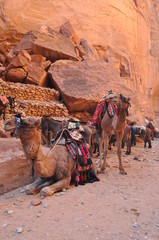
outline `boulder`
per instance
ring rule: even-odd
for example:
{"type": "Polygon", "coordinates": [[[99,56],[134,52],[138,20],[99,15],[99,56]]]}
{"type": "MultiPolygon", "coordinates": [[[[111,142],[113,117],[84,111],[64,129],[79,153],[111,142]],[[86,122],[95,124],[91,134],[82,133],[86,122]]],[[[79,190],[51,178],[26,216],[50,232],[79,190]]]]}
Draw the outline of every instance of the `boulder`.
{"type": "Polygon", "coordinates": [[[5,70],[6,68],[1,66],[0,69],[0,76],[4,71],[5,73],[5,70]]]}
{"type": "Polygon", "coordinates": [[[26,66],[27,65],[31,62],[31,57],[27,51],[26,50],[22,50],[16,57],[14,57],[8,66],[7,69],[22,67],[26,66]]]}
{"type": "Polygon", "coordinates": [[[16,56],[20,51],[25,50],[31,55],[32,53],[33,55],[33,43],[36,37],[33,31],[30,31],[26,33],[22,38],[18,44],[16,44],[16,45],[13,49],[13,55],[16,56]]]}
{"type": "Polygon", "coordinates": [[[33,54],[35,55],[31,55],[31,59],[32,63],[39,64],[39,66],[43,68],[45,70],[47,70],[51,65],[51,61],[49,60],[46,61],[46,57],[44,57],[38,54],[33,54]]]}
{"type": "Polygon", "coordinates": [[[51,61],[49,60],[46,61],[41,63],[41,67],[45,70],[49,70],[48,69],[51,65],[51,61]]]}
{"type": "Polygon", "coordinates": [[[82,57],[86,55],[86,54],[82,46],[80,45],[76,45],[75,48],[76,53],[77,57],[81,58],[81,60],[85,58],[82,57]]]}
{"type": "Polygon", "coordinates": [[[68,21],[64,23],[60,28],[60,33],[61,33],[66,37],[72,41],[73,43],[78,45],[80,44],[80,40],[77,36],[70,22],[68,21]]]}
{"type": "Polygon", "coordinates": [[[10,63],[15,56],[14,53],[13,49],[12,49],[7,53],[6,53],[5,57],[6,55],[6,60],[8,64],[10,63]]]}
{"type": "Polygon", "coordinates": [[[18,82],[23,83],[25,78],[26,78],[27,74],[27,72],[22,68],[11,68],[13,69],[9,69],[9,71],[7,73],[7,80],[11,82],[18,82]]]}
{"type": "Polygon", "coordinates": [[[98,54],[95,48],[89,43],[88,43],[86,39],[82,38],[80,41],[80,44],[84,50],[85,54],[84,58],[86,59],[97,60],[98,58],[98,54]]]}
{"type": "Polygon", "coordinates": [[[1,54],[5,54],[10,48],[10,43],[6,41],[2,42],[0,44],[0,52],[1,54]]]}
{"type": "Polygon", "coordinates": [[[40,64],[46,61],[46,57],[41,56],[43,55],[38,54],[35,54],[31,55],[31,62],[39,63],[40,64]]]}
{"type": "Polygon", "coordinates": [[[122,93],[129,97],[132,93],[132,91],[122,79],[120,78],[118,70],[115,68],[113,64],[107,62],[101,61],[84,61],[80,62],[64,61],[58,61],[51,65],[48,71],[48,74],[54,87],[58,89],[63,99],[65,104],[70,112],[75,112],[86,111],[90,113],[93,113],[99,100],[110,90],[112,90],[116,93],[122,93]]]}
{"type": "Polygon", "coordinates": [[[46,27],[46,28],[42,26],[41,28],[35,31],[31,31],[24,35],[24,36],[20,42],[14,47],[13,52],[15,56],[20,51],[25,49],[28,53],[33,54],[39,54],[46,58],[52,62],[53,62],[59,59],[71,59],[76,60],[78,59],[75,52],[75,48],[73,43],[67,38],[62,34],[48,27],[46,27]]]}
{"type": "Polygon", "coordinates": [[[5,64],[6,60],[6,57],[2,54],[0,52],[0,63],[5,64]]]}
{"type": "Polygon", "coordinates": [[[33,84],[45,87],[46,85],[47,87],[47,74],[45,70],[41,67],[34,63],[32,63],[27,66],[27,76],[25,80],[25,83],[29,84],[33,84]]]}

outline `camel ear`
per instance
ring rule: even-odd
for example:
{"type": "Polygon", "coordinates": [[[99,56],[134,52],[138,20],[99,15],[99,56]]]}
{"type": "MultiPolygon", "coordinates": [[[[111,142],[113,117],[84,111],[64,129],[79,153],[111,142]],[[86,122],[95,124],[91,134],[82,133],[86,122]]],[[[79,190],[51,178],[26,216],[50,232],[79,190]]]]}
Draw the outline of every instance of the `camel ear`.
{"type": "Polygon", "coordinates": [[[20,118],[21,125],[24,127],[27,127],[28,125],[28,124],[25,118],[24,119],[20,118]]]}
{"type": "Polygon", "coordinates": [[[36,126],[39,127],[40,127],[41,123],[41,120],[39,118],[35,123],[36,126]]]}

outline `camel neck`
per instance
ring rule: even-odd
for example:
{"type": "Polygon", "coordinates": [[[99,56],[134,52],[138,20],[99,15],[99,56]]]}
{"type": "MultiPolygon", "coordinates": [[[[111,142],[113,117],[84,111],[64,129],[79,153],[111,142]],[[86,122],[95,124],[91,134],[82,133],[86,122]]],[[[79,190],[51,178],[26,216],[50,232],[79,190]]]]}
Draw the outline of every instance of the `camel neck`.
{"type": "Polygon", "coordinates": [[[39,142],[36,138],[36,142],[31,139],[28,141],[28,138],[26,142],[26,138],[24,139],[25,138],[21,138],[21,142],[25,153],[27,158],[31,160],[37,161],[41,161],[42,157],[43,159],[43,154],[40,144],[40,139],[39,142]]]}

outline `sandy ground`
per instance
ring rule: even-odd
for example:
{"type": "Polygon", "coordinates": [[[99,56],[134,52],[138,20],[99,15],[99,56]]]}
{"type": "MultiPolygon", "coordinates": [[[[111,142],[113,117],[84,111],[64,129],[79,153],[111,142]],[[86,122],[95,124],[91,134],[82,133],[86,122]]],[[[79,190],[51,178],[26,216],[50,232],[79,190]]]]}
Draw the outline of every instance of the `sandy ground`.
{"type": "Polygon", "coordinates": [[[0,240],[16,239],[25,240],[90,240],[143,240],[147,239],[152,240],[159,240],[159,173],[159,139],[155,139],[152,144],[152,149],[144,149],[141,143],[132,148],[132,153],[129,157],[125,155],[125,149],[123,152],[123,162],[128,175],[124,176],[119,174],[118,167],[118,163],[115,146],[111,152],[110,150],[108,161],[110,166],[105,174],[99,174],[100,182],[91,183],[84,186],[73,187],[66,191],[54,194],[53,196],[45,198],[41,198],[39,194],[32,196],[25,195],[24,187],[0,196],[0,240]],[[38,206],[33,206],[31,202],[35,200],[40,203],[38,206]]]}

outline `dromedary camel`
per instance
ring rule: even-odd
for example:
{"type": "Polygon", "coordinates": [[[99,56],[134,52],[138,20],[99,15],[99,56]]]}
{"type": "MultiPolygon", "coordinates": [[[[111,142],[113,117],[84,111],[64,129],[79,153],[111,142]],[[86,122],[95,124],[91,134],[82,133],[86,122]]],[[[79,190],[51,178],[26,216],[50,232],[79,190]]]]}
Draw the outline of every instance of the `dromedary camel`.
{"type": "Polygon", "coordinates": [[[123,137],[122,142],[122,147],[123,149],[126,143],[126,149],[127,147],[126,154],[129,155],[131,154],[131,126],[127,124],[126,128],[125,128],[123,137]]]}
{"type": "Polygon", "coordinates": [[[40,120],[32,117],[27,117],[20,120],[20,124],[16,130],[16,118],[14,118],[7,120],[4,126],[4,131],[11,131],[12,135],[20,138],[23,148],[27,158],[31,160],[34,164],[35,173],[39,178],[33,183],[27,186],[26,190],[28,194],[35,194],[40,192],[42,196],[50,196],[56,192],[62,190],[63,188],[68,189],[71,179],[73,172],[75,171],[76,161],[72,160],[68,152],[66,147],[63,145],[56,145],[50,150],[49,150],[47,155],[44,155],[40,144],[41,140],[41,131],[40,127],[41,125],[40,120]]]}
{"type": "MultiPolygon", "coordinates": [[[[123,136],[125,127],[126,127],[127,122],[126,117],[128,114],[128,109],[130,105],[130,98],[126,98],[121,94],[115,98],[115,104],[117,105],[118,109],[118,115],[115,114],[114,116],[110,118],[107,111],[105,113],[101,121],[100,128],[98,129],[99,135],[100,157],[100,161],[101,171],[105,171],[106,167],[106,158],[108,150],[108,141],[112,130],[113,130],[116,132],[117,136],[117,153],[119,161],[119,169],[121,174],[127,174],[124,169],[122,164],[121,153],[121,143],[123,136]],[[103,137],[104,145],[104,156],[103,165],[102,162],[102,154],[101,145],[102,139],[103,137]]],[[[113,101],[113,99],[109,100],[112,101],[113,101]]]]}

